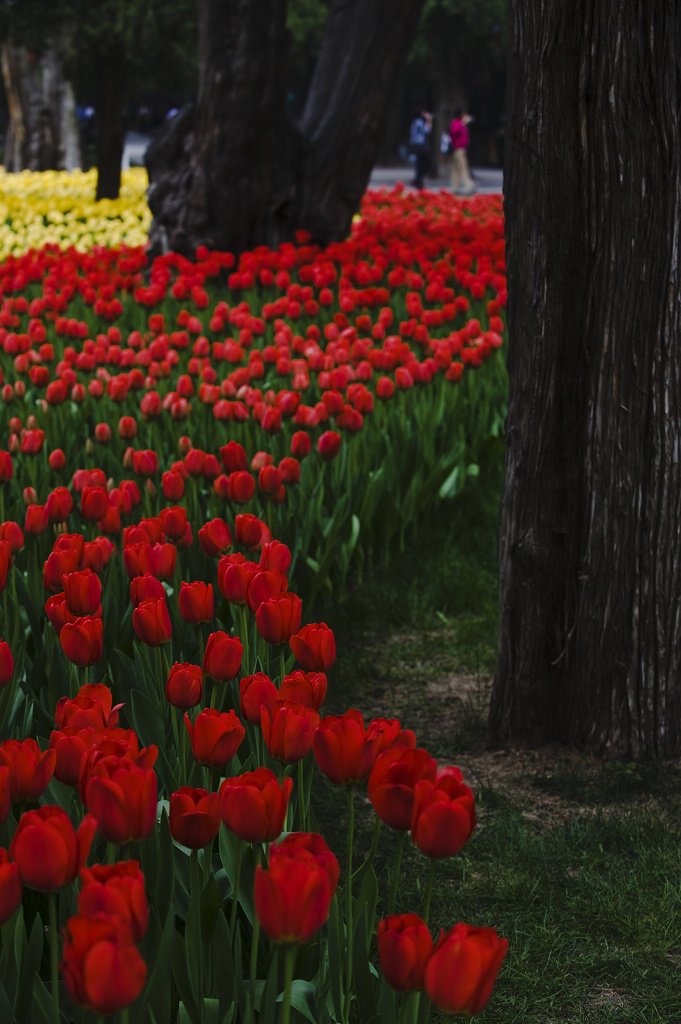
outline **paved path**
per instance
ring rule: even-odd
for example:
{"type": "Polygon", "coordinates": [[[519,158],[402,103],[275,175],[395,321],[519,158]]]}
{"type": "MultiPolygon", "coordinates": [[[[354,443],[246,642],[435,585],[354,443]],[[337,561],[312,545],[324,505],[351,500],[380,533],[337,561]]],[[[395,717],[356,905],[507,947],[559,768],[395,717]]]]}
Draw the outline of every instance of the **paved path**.
{"type": "MultiPolygon", "coordinates": [[[[374,188],[386,187],[391,188],[399,181],[408,186],[413,178],[413,167],[404,165],[399,167],[383,168],[375,168],[370,178],[369,187],[374,188]]],[[[501,169],[487,168],[472,168],[471,171],[478,193],[501,193],[503,189],[503,173],[501,169]]],[[[442,188],[449,188],[449,180],[445,178],[435,178],[425,177],[425,190],[438,191],[442,188]]]]}

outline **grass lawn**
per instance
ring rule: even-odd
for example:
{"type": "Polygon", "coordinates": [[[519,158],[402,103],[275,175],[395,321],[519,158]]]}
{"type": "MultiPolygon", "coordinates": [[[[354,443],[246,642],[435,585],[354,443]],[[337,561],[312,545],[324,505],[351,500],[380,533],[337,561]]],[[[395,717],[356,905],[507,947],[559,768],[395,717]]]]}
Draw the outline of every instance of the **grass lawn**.
{"type": "MultiPolygon", "coordinates": [[[[459,921],[495,927],[511,944],[490,1004],[478,1019],[482,1022],[641,1024],[681,1022],[681,763],[603,763],[579,751],[555,746],[534,751],[486,751],[485,720],[496,641],[496,538],[500,469],[488,469],[457,501],[443,504],[396,557],[319,611],[337,633],[338,659],[330,674],[326,713],[340,713],[352,705],[371,715],[396,716],[442,764],[458,764],[477,796],[479,826],[458,857],[438,863],[430,921],[432,934],[459,921]]],[[[323,832],[341,858],[345,840],[345,796],[319,776],[314,809],[323,832]]],[[[427,860],[408,845],[403,862],[396,912],[420,911],[427,860]]],[[[355,859],[369,849],[374,815],[364,789],[359,791],[355,859]]],[[[383,897],[389,890],[395,836],[384,826],[375,864],[383,897]]]]}

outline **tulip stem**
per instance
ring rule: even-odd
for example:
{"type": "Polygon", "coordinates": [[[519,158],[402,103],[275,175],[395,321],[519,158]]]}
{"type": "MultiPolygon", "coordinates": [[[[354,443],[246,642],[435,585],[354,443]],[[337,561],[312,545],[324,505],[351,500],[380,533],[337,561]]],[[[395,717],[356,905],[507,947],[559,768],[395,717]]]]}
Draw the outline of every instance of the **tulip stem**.
{"type": "Polygon", "coordinates": [[[426,924],[428,923],[433,884],[435,868],[435,859],[431,857],[426,884],[423,908],[422,917],[426,924]]]}
{"type": "Polygon", "coordinates": [[[397,845],[395,851],[390,894],[387,915],[393,915],[395,907],[400,874],[401,861],[406,839],[406,832],[401,831],[398,837],[397,845]]]}
{"type": "Polygon", "coordinates": [[[58,981],[58,937],[57,914],[57,895],[54,890],[48,894],[49,921],[50,933],[51,973],[51,990],[55,1024],[59,1024],[60,1019],[58,981]]]}
{"type": "Polygon", "coordinates": [[[178,760],[179,776],[179,782],[181,786],[186,784],[186,774],[184,752],[184,745],[181,741],[177,718],[179,713],[175,707],[171,707],[171,715],[173,732],[178,760]]]}
{"type": "Polygon", "coordinates": [[[424,988],[420,993],[416,993],[419,997],[415,1004],[415,1011],[413,1019],[414,1024],[427,1024],[430,1014],[431,1001],[427,993],[424,988]]]}
{"type": "MultiPolygon", "coordinates": [[[[260,922],[257,913],[254,915],[250,965],[249,990],[247,1024],[254,1024],[255,1018],[255,995],[257,971],[257,966],[260,926],[260,922]]],[[[261,846],[258,844],[254,846],[254,851],[256,874],[261,861],[261,846]]]]}
{"type": "Polygon", "coordinates": [[[285,956],[285,977],[282,1010],[281,1024],[289,1024],[290,1014],[291,989],[297,949],[296,944],[291,944],[286,947],[285,956]]]}
{"type": "Polygon", "coordinates": [[[307,832],[306,825],[307,809],[305,805],[304,769],[303,759],[298,761],[298,796],[299,810],[300,832],[307,832]]]}
{"type": "Polygon", "coordinates": [[[88,684],[88,666],[83,666],[85,667],[81,667],[80,678],[80,687],[82,688],[88,684]]]}
{"type": "Polygon", "coordinates": [[[205,648],[204,644],[203,635],[201,624],[199,624],[197,628],[198,639],[199,655],[199,664],[203,670],[203,664],[205,648]]]}
{"type": "MultiPolygon", "coordinates": [[[[191,909],[196,911],[199,922],[201,918],[201,902],[202,886],[198,858],[198,850],[192,848],[190,856],[190,901],[191,909]]],[[[202,1005],[204,996],[203,975],[203,959],[199,956],[197,959],[198,973],[197,984],[198,1003],[202,1005]]]]}
{"type": "Polygon", "coordinates": [[[232,903],[229,928],[230,944],[230,948],[233,948],[236,923],[236,918],[239,899],[239,892],[241,869],[245,843],[239,838],[238,845],[238,849],[235,868],[235,873],[233,885],[233,890],[232,903]]]}
{"type": "Polygon", "coordinates": [[[372,841],[369,852],[362,863],[353,873],[353,879],[371,865],[377,849],[380,836],[382,823],[380,818],[376,816],[372,841]]]}
{"type": "Polygon", "coordinates": [[[286,660],[285,649],[282,644],[280,647],[280,685],[283,680],[286,674],[286,660]]]}
{"type": "Polygon", "coordinates": [[[348,807],[345,896],[346,900],[346,975],[344,1009],[343,1017],[345,1021],[349,1020],[351,996],[352,974],[353,938],[352,875],[352,863],[354,831],[354,786],[347,786],[348,807]]]}
{"type": "Polygon", "coordinates": [[[120,1012],[120,1024],[129,1024],[129,1007],[124,1007],[120,1012]]]}

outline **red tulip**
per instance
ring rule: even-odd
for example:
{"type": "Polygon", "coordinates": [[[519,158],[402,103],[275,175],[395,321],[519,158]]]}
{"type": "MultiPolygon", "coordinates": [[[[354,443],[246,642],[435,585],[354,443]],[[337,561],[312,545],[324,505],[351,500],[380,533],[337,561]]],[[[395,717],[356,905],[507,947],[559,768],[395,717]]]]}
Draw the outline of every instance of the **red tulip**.
{"type": "Polygon", "coordinates": [[[147,450],[133,452],[133,459],[132,463],[134,472],[145,477],[150,477],[158,471],[159,463],[158,456],[155,451],[147,450]]]}
{"type": "Polygon", "coordinates": [[[146,981],[147,970],[146,965],[133,941],[129,927],[117,917],[99,913],[90,918],[80,914],[69,918],[64,935],[63,960],[60,966],[69,994],[75,1002],[100,1014],[112,1014],[127,1007],[139,996],[146,981]]]}
{"type": "Polygon", "coordinates": [[[312,672],[307,673],[297,670],[284,677],[280,685],[279,694],[280,699],[289,701],[313,708],[318,711],[326,697],[327,689],[327,679],[325,674],[312,672]]]}
{"type": "Polygon", "coordinates": [[[98,831],[110,842],[118,844],[146,838],[153,830],[156,818],[157,790],[157,779],[153,769],[146,770],[127,758],[106,756],[95,762],[90,771],[85,788],[85,805],[96,818],[98,831]]]}
{"type": "Polygon", "coordinates": [[[260,567],[264,570],[270,570],[277,569],[286,575],[291,565],[292,558],[290,549],[284,544],[275,540],[264,545],[261,552],[260,563],[260,567]]]}
{"type": "Polygon", "coordinates": [[[293,834],[270,847],[268,870],[257,866],[255,884],[255,906],[261,926],[271,941],[285,944],[307,942],[326,921],[339,875],[338,863],[322,837],[317,835],[293,834]]]}
{"type": "Polygon", "coordinates": [[[220,455],[226,472],[230,474],[234,472],[246,470],[248,465],[246,452],[242,445],[237,442],[232,441],[220,448],[220,455]]]}
{"type": "Polygon", "coordinates": [[[170,640],[172,633],[172,629],[168,611],[165,600],[159,599],[152,599],[141,602],[133,611],[133,626],[139,639],[149,646],[156,647],[170,640]]]}
{"type": "Polygon", "coordinates": [[[166,683],[165,692],[166,698],[170,704],[181,710],[187,710],[199,704],[201,700],[203,691],[203,673],[200,666],[186,663],[181,664],[176,662],[171,669],[166,683]]]}
{"type": "Polygon", "coordinates": [[[423,779],[434,782],[437,775],[437,763],[426,750],[397,747],[392,747],[378,756],[370,775],[368,783],[368,794],[375,811],[380,819],[394,829],[405,831],[410,830],[413,813],[415,789],[418,782],[423,779]]]}
{"type": "Polygon", "coordinates": [[[18,865],[10,861],[8,851],[0,847],[0,926],[9,920],[22,901],[23,887],[18,865]]]}
{"type": "Polygon", "coordinates": [[[182,540],[185,535],[188,523],[186,509],[180,506],[173,506],[162,510],[160,517],[164,532],[168,538],[174,541],[182,540]]]}
{"type": "Polygon", "coordinates": [[[425,972],[425,984],[429,997],[437,1008],[448,1014],[473,1015],[481,1011],[490,998],[495,981],[508,947],[508,940],[498,937],[495,928],[476,928],[460,922],[447,933],[442,930],[425,972]]]}
{"type": "Polygon", "coordinates": [[[311,452],[311,441],[309,435],[304,431],[298,431],[293,434],[291,441],[291,452],[294,457],[300,460],[306,457],[311,452]]]}
{"type": "Polygon", "coordinates": [[[162,476],[162,487],[164,496],[169,500],[175,501],[179,500],[183,497],[185,490],[184,480],[181,473],[171,470],[164,472],[162,476]]]}
{"type": "Polygon", "coordinates": [[[221,821],[218,795],[205,790],[188,787],[183,787],[170,795],[169,823],[172,836],[180,844],[191,849],[201,849],[214,840],[218,833],[221,821]]]}
{"type": "Polygon", "coordinates": [[[251,723],[259,727],[261,723],[260,712],[263,707],[270,712],[274,703],[279,697],[279,693],[275,685],[265,673],[260,672],[253,675],[243,677],[240,681],[240,710],[243,717],[251,723]]]}
{"type": "Polygon", "coordinates": [[[363,717],[359,711],[351,709],[341,716],[329,716],[322,719],[313,736],[313,748],[316,761],[323,773],[336,785],[351,783],[368,778],[380,749],[381,734],[365,729],[363,717]]]}
{"type": "Polygon", "coordinates": [[[265,601],[256,609],[256,624],[259,634],[269,643],[275,645],[287,643],[291,637],[300,627],[300,622],[302,614],[302,603],[299,597],[292,593],[284,593],[265,601]]]}
{"type": "Polygon", "coordinates": [[[114,728],[118,723],[118,711],[124,705],[120,704],[113,708],[113,698],[110,690],[106,685],[99,683],[91,683],[81,686],[75,699],[63,697],[58,701],[55,716],[55,723],[58,730],[70,725],[76,725],[101,729],[108,728],[114,728]]]}
{"type": "Polygon", "coordinates": [[[65,487],[57,487],[49,494],[45,505],[50,523],[62,523],[67,519],[73,508],[73,500],[70,491],[65,487]]]}
{"type": "Polygon", "coordinates": [[[65,622],[60,631],[59,637],[62,648],[67,657],[71,662],[80,667],[86,667],[94,664],[101,659],[103,648],[103,624],[101,618],[80,617],[74,622],[65,622]]]}
{"type": "Polygon", "coordinates": [[[339,452],[341,444],[341,439],[340,435],[332,431],[328,430],[321,435],[318,442],[318,450],[321,456],[325,459],[330,460],[336,457],[339,452]]]}
{"type": "Polygon", "coordinates": [[[85,486],[81,493],[81,511],[84,517],[92,522],[97,522],[105,517],[109,506],[109,499],[107,491],[104,487],[99,487],[85,486]]]}
{"type": "Polygon", "coordinates": [[[260,570],[252,575],[250,579],[246,596],[246,604],[251,612],[255,612],[260,605],[271,598],[275,598],[286,591],[288,587],[288,580],[285,574],[277,569],[268,571],[260,570]]]}
{"type": "Polygon", "coordinates": [[[29,504],[27,508],[24,529],[25,534],[39,535],[45,532],[49,524],[49,519],[46,506],[34,504],[29,504]]]}
{"type": "Polygon", "coordinates": [[[381,968],[386,979],[393,988],[401,992],[415,991],[423,988],[426,967],[433,950],[433,942],[426,923],[415,913],[390,916],[379,923],[377,933],[377,941],[381,968]]]}
{"type": "Polygon", "coordinates": [[[68,610],[77,617],[92,616],[101,607],[101,583],[99,577],[90,568],[74,572],[65,572],[63,579],[63,587],[68,610]]]}
{"type": "Polygon", "coordinates": [[[86,815],[76,832],[65,810],[55,806],[45,805],[35,810],[25,812],[20,818],[10,846],[10,855],[17,864],[23,882],[33,888],[43,892],[50,892],[72,882],[87,858],[96,828],[96,821],[92,815],[86,815]]]}
{"type": "Polygon", "coordinates": [[[219,682],[225,682],[235,678],[241,666],[243,650],[239,637],[233,637],[221,630],[210,635],[206,644],[203,663],[203,672],[219,682]]]}
{"type": "Polygon", "coordinates": [[[224,768],[235,754],[245,735],[245,729],[234,710],[222,713],[213,708],[208,708],[199,713],[193,725],[187,713],[185,716],[185,723],[190,739],[193,756],[198,763],[220,769],[224,768]]]}
{"type": "Polygon", "coordinates": [[[473,832],[476,822],[474,797],[470,788],[463,783],[463,775],[457,767],[443,768],[434,781],[423,779],[416,784],[411,829],[413,843],[426,855],[436,858],[452,856],[458,852],[473,832]]]}
{"type": "Polygon", "coordinates": [[[265,543],[269,543],[272,539],[271,533],[266,524],[252,514],[246,513],[235,516],[235,534],[237,542],[241,545],[252,550],[260,550],[265,543]]]}
{"type": "Polygon", "coordinates": [[[283,829],[293,780],[287,776],[280,785],[272,770],[262,767],[233,778],[224,779],[220,787],[219,795],[221,819],[229,829],[246,842],[269,842],[277,838],[283,829]]]}
{"type": "Polygon", "coordinates": [[[86,917],[93,917],[98,914],[104,914],[118,918],[130,928],[134,941],[139,942],[146,932],[149,913],[145,890],[145,881],[138,862],[133,860],[108,865],[96,864],[91,867],[81,867],[80,874],[82,888],[78,898],[78,906],[80,913],[86,917]]]}
{"type": "Polygon", "coordinates": [[[18,523],[10,520],[0,524],[0,540],[4,541],[8,544],[12,554],[16,554],[24,545],[24,535],[18,523]]]}
{"type": "Polygon", "coordinates": [[[297,660],[306,671],[321,671],[326,672],[334,664],[336,652],[334,632],[325,624],[325,622],[307,624],[289,639],[289,644],[297,660]]]}
{"type": "Polygon", "coordinates": [[[144,574],[133,578],[130,583],[130,595],[133,608],[137,608],[141,603],[151,600],[161,600],[165,601],[166,592],[162,584],[156,577],[149,573],[144,574]]]}
{"type": "Polygon", "coordinates": [[[319,723],[319,716],[315,710],[286,701],[277,700],[269,711],[264,706],[261,710],[261,726],[267,748],[272,756],[285,763],[294,763],[306,756],[312,746],[313,734],[319,723]]]}
{"type": "Polygon", "coordinates": [[[229,528],[222,518],[216,518],[206,523],[198,532],[199,543],[203,551],[211,557],[217,557],[225,553],[232,545],[232,540],[229,528]]]}
{"type": "Polygon", "coordinates": [[[245,604],[249,583],[254,574],[260,570],[255,562],[247,561],[241,553],[234,553],[222,557],[218,564],[218,585],[224,597],[233,604],[245,604]]]}
{"type": "Polygon", "coordinates": [[[246,470],[241,470],[230,473],[227,479],[227,494],[230,500],[238,504],[245,504],[251,500],[255,491],[255,481],[251,473],[246,470]]]}
{"type": "Polygon", "coordinates": [[[12,479],[14,474],[13,465],[11,455],[8,451],[0,450],[0,482],[8,481],[12,479]]]}
{"type": "Polygon", "coordinates": [[[51,750],[41,751],[36,740],[30,737],[24,740],[8,739],[0,743],[0,765],[7,765],[10,770],[10,788],[12,801],[32,802],[37,800],[47,787],[54,771],[55,753],[51,750]]]}
{"type": "Polygon", "coordinates": [[[76,572],[78,568],[79,556],[77,551],[73,549],[53,550],[45,561],[43,571],[43,583],[45,590],[54,593],[64,590],[64,575],[76,572]]]}
{"type": "Polygon", "coordinates": [[[180,615],[186,623],[195,625],[212,620],[214,608],[213,601],[213,589],[212,584],[207,584],[201,581],[189,583],[183,581],[180,586],[179,601],[179,607],[180,615]]]}
{"type": "Polygon", "coordinates": [[[8,643],[5,641],[0,641],[0,688],[9,684],[13,678],[14,664],[12,653],[8,643]]]}

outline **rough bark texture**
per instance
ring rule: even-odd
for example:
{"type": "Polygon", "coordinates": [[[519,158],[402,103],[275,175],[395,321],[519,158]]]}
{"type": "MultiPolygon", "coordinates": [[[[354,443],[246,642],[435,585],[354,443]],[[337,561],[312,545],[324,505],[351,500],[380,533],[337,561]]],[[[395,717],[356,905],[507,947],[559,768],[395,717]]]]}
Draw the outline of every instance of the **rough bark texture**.
{"type": "Polygon", "coordinates": [[[321,242],[345,236],[363,193],[380,146],[383,117],[390,94],[414,34],[424,0],[332,0],[324,41],[300,125],[293,125],[284,113],[285,3],[280,0],[236,0],[228,5],[216,0],[199,0],[200,81],[195,113],[184,115],[184,123],[169,127],[148,151],[149,203],[154,219],[151,231],[152,251],[175,250],[191,254],[198,244],[239,252],[259,244],[278,245],[303,227],[321,242]]]}
{"type": "Polygon", "coordinates": [[[3,41],[0,51],[2,70],[10,117],[5,145],[4,166],[10,173],[25,170],[72,170],[80,165],[80,149],[73,88],[64,78],[58,46],[48,47],[37,60],[23,48],[3,41]]]}
{"type": "Polygon", "coordinates": [[[122,107],[123,97],[124,54],[122,45],[116,44],[101,53],[98,60],[97,89],[95,109],[97,135],[96,140],[97,175],[96,199],[117,199],[120,191],[123,138],[122,107]]]}
{"type": "Polygon", "coordinates": [[[492,745],[534,745],[551,740],[574,742],[613,756],[681,755],[681,299],[679,275],[681,9],[674,0],[650,4],[549,0],[512,0],[505,208],[507,235],[510,394],[500,542],[500,639],[488,734],[492,745]]]}

